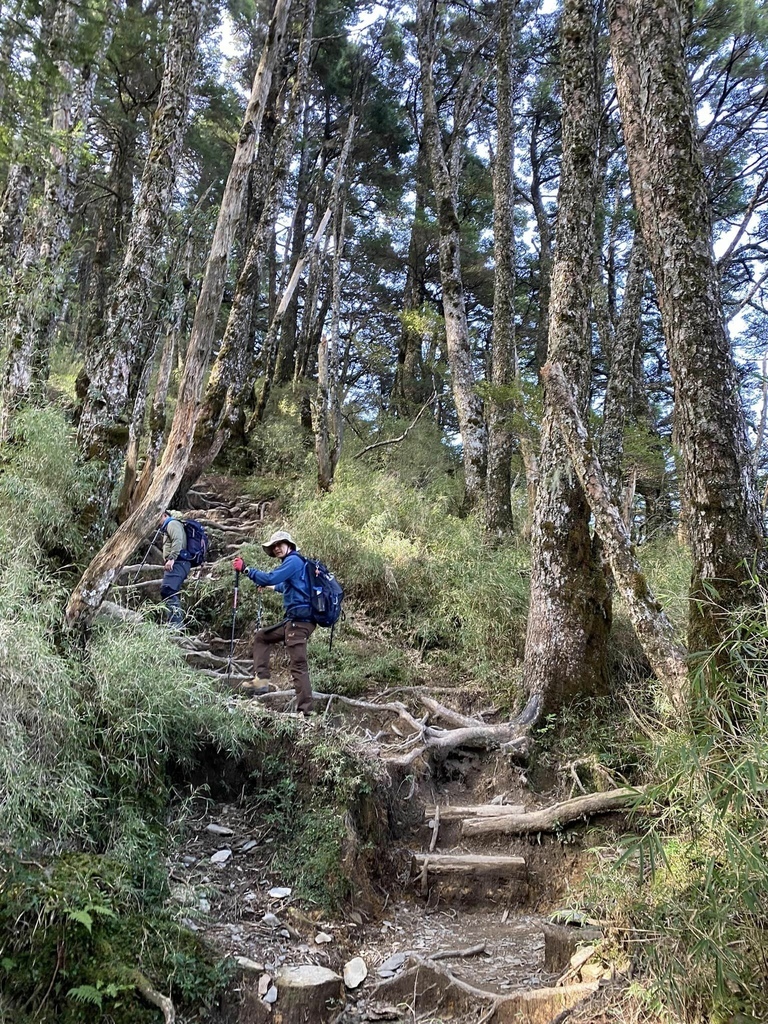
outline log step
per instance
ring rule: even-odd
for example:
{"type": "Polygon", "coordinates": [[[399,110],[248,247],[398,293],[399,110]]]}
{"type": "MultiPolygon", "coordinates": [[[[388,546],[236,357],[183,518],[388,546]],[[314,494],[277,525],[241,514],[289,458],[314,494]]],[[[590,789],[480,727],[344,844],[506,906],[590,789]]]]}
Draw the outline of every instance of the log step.
{"type": "Polygon", "coordinates": [[[469,805],[456,805],[447,804],[425,808],[424,816],[427,823],[438,815],[441,822],[461,820],[476,817],[498,817],[509,814],[523,814],[526,809],[524,805],[489,804],[469,805]]]}
{"type": "Polygon", "coordinates": [[[502,855],[414,853],[413,858],[419,870],[441,875],[470,875],[474,876],[489,875],[506,878],[525,878],[527,874],[527,867],[525,859],[518,856],[502,855]]]}

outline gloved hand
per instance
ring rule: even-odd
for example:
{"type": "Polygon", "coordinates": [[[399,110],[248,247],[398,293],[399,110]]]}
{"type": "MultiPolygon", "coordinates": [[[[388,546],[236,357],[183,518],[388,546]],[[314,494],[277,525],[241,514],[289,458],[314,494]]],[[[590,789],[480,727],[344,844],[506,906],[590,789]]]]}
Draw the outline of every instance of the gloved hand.
{"type": "Polygon", "coordinates": [[[232,566],[235,572],[244,572],[246,568],[244,560],[240,557],[236,557],[232,562],[232,566]]]}

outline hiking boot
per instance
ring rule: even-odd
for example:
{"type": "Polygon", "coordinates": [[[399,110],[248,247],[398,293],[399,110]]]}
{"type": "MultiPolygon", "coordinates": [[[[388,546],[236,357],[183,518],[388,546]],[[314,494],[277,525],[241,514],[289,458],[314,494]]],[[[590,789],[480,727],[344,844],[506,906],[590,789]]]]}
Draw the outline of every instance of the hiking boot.
{"type": "Polygon", "coordinates": [[[255,678],[240,684],[240,692],[247,696],[260,696],[277,691],[277,687],[269,679],[263,679],[255,678]]]}

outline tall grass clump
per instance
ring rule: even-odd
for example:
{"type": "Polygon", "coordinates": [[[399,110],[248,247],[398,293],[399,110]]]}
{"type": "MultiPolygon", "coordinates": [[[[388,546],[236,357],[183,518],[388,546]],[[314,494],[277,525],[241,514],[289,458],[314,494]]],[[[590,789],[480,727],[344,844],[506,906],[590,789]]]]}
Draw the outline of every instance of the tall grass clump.
{"type": "Polygon", "coordinates": [[[205,743],[236,753],[252,734],[252,725],[228,713],[225,702],[202,674],[189,671],[161,628],[110,623],[98,626],[86,641],[63,630],[62,613],[74,572],[69,560],[86,552],[79,514],[89,495],[90,471],[79,467],[72,430],[57,409],[25,410],[15,419],[13,439],[0,454],[0,660],[3,669],[0,684],[0,833],[15,848],[41,848],[51,852],[74,847],[115,852],[120,845],[126,856],[161,842],[162,811],[168,796],[166,776],[167,765],[188,763],[205,743]]]}
{"type": "Polygon", "coordinates": [[[655,792],[657,815],[650,820],[644,835],[629,842],[623,857],[593,881],[592,896],[605,916],[619,923],[638,943],[635,948],[642,971],[644,1000],[655,1012],[689,1024],[734,1022],[754,1024],[768,1019],[768,931],[765,926],[768,895],[768,594],[758,588],[758,602],[747,606],[734,622],[731,632],[694,677],[691,731],[661,733],[653,751],[655,762],[650,776],[662,779],[655,792]]]}

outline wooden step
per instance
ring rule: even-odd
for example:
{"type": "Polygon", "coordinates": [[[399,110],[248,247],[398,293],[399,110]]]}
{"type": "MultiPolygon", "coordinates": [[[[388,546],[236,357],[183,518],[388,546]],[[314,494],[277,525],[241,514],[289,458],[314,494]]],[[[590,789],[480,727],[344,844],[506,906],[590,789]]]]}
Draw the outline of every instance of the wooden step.
{"type": "Polygon", "coordinates": [[[505,855],[414,853],[413,859],[420,870],[440,875],[491,875],[502,878],[527,878],[527,866],[524,857],[505,855]]]}
{"type": "Polygon", "coordinates": [[[441,822],[461,820],[474,817],[497,817],[509,814],[523,814],[526,809],[524,805],[485,804],[473,805],[457,805],[445,804],[425,808],[425,821],[433,820],[437,816],[441,822]]]}

